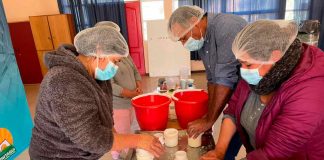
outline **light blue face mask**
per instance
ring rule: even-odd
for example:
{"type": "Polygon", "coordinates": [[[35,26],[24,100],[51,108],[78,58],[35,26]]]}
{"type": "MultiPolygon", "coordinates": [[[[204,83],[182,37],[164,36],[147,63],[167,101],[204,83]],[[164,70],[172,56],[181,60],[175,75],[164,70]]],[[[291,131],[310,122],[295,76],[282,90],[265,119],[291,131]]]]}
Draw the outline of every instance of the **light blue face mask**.
{"type": "Polygon", "coordinates": [[[201,35],[201,39],[197,40],[193,38],[192,37],[192,32],[191,30],[191,35],[187,41],[184,45],[184,47],[188,49],[190,51],[196,51],[200,49],[201,49],[204,44],[204,38],[203,38],[201,30],[200,31],[201,35]]]}
{"type": "Polygon", "coordinates": [[[243,79],[248,83],[252,85],[257,85],[263,77],[261,75],[260,77],[259,70],[260,66],[261,68],[261,64],[258,68],[254,69],[250,69],[240,68],[240,73],[243,79]]]}
{"type": "Polygon", "coordinates": [[[98,66],[99,61],[98,63],[97,61],[97,66],[95,70],[95,79],[102,81],[104,81],[108,80],[112,78],[116,75],[118,68],[119,67],[114,64],[115,63],[109,62],[104,70],[101,70],[98,66]]]}

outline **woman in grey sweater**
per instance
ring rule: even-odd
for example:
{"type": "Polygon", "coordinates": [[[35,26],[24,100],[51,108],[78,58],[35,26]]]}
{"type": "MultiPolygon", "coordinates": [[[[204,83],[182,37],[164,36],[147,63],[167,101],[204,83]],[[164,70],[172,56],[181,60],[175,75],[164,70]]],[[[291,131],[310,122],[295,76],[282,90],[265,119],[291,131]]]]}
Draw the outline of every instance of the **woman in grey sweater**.
{"type": "MultiPolygon", "coordinates": [[[[131,104],[131,98],[132,98],[142,93],[141,84],[141,77],[134,64],[130,56],[123,58],[115,64],[119,67],[118,71],[112,80],[113,98],[113,108],[114,114],[113,118],[115,123],[114,126],[116,132],[124,134],[130,133],[134,133],[135,130],[139,130],[139,126],[135,114],[134,109],[131,104]]],[[[112,151],[112,155],[113,159],[119,159],[119,151],[112,151]]],[[[125,150],[126,152],[129,150],[125,150]]]]}
{"type": "Polygon", "coordinates": [[[120,33],[113,29],[106,27],[94,27],[79,32],[75,38],[74,43],[75,46],[65,45],[60,47],[56,50],[45,55],[45,61],[49,69],[49,71],[42,81],[38,98],[35,119],[35,125],[29,150],[31,159],[35,160],[39,159],[43,160],[50,159],[98,159],[107,152],[111,150],[121,150],[125,148],[133,148],[137,147],[147,150],[157,156],[161,155],[163,148],[158,139],[148,135],[122,134],[115,133],[113,128],[112,91],[111,85],[109,80],[116,74],[118,67],[114,64],[122,58],[128,56],[128,48],[126,42],[120,33]]]}

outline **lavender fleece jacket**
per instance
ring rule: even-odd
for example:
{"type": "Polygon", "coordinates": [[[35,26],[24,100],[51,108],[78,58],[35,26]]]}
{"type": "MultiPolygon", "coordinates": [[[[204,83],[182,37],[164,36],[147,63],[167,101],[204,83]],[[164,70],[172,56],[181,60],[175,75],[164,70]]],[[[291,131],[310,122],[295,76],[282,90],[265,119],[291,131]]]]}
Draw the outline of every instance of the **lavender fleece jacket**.
{"type": "Polygon", "coordinates": [[[49,71],[42,81],[38,98],[35,117],[34,121],[36,126],[33,129],[31,142],[29,150],[31,159],[35,160],[39,159],[43,160],[50,159],[88,159],[98,159],[111,149],[113,142],[113,135],[112,130],[113,126],[112,109],[112,91],[110,81],[97,81],[89,75],[85,68],[76,58],[78,54],[73,46],[69,45],[62,45],[56,51],[50,52],[45,55],[45,62],[49,69],[49,71]]]}

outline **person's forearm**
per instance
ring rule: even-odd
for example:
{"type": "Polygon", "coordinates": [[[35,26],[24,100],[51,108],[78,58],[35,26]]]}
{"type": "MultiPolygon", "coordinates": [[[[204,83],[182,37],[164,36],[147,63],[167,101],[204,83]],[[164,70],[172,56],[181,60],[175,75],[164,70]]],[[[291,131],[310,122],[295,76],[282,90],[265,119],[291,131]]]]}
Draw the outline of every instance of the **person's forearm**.
{"type": "Polygon", "coordinates": [[[137,89],[141,89],[142,91],[142,85],[141,81],[136,81],[136,85],[137,89]]]}
{"type": "Polygon", "coordinates": [[[220,154],[225,156],[225,154],[227,150],[229,144],[232,138],[236,131],[236,127],[233,121],[229,118],[225,118],[222,123],[220,132],[217,143],[215,147],[215,151],[219,153],[217,154],[220,154]]]}
{"type": "Polygon", "coordinates": [[[134,92],[134,91],[129,90],[125,88],[124,87],[121,93],[121,96],[125,98],[132,98],[138,95],[135,93],[134,92]]]}
{"type": "Polygon", "coordinates": [[[114,140],[113,145],[111,150],[116,151],[117,151],[127,148],[133,148],[137,147],[136,141],[133,140],[137,138],[138,137],[134,134],[122,134],[114,133],[114,140]]]}
{"type": "Polygon", "coordinates": [[[123,89],[121,86],[115,83],[114,83],[113,79],[111,83],[112,87],[112,91],[114,92],[112,92],[114,96],[122,96],[121,93],[123,89]]]}
{"type": "Polygon", "coordinates": [[[123,88],[120,94],[120,96],[127,98],[128,98],[129,94],[130,96],[130,91],[127,89],[123,88]]]}
{"type": "Polygon", "coordinates": [[[209,112],[210,111],[214,110],[212,108],[214,107],[212,107],[215,101],[215,98],[212,97],[215,97],[214,90],[215,92],[215,84],[209,82],[208,85],[207,90],[208,88],[208,111],[206,117],[206,119],[211,116],[209,112]]]}
{"type": "Polygon", "coordinates": [[[208,105],[207,121],[213,123],[215,122],[223,110],[231,95],[232,91],[229,87],[217,84],[208,83],[208,92],[209,96],[208,105]]]}

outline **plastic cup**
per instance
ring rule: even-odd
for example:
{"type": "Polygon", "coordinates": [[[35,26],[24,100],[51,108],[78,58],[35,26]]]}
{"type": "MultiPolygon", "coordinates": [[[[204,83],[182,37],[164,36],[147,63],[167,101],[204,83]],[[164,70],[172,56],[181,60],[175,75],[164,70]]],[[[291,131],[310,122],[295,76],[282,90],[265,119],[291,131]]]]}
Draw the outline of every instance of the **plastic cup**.
{"type": "Polygon", "coordinates": [[[137,160],[153,160],[154,159],[154,155],[145,150],[141,149],[136,149],[136,156],[137,160]]]}
{"type": "Polygon", "coordinates": [[[184,151],[177,151],[175,154],[175,160],[188,160],[187,153],[184,151]]]}
{"type": "Polygon", "coordinates": [[[201,145],[201,138],[203,133],[201,133],[197,138],[189,137],[188,135],[188,144],[189,146],[194,148],[202,146],[201,145]]]}
{"type": "Polygon", "coordinates": [[[164,133],[164,137],[165,145],[168,147],[174,147],[178,145],[178,130],[173,128],[169,128],[165,130],[164,133]]]}
{"type": "Polygon", "coordinates": [[[179,76],[180,74],[180,79],[188,79],[189,78],[189,74],[190,70],[188,67],[182,67],[180,70],[179,76]]]}
{"type": "Polygon", "coordinates": [[[185,79],[180,79],[180,88],[182,89],[186,89],[187,87],[187,80],[185,79]]]}

